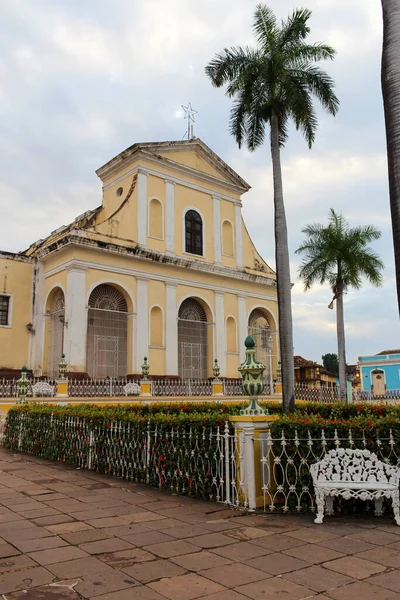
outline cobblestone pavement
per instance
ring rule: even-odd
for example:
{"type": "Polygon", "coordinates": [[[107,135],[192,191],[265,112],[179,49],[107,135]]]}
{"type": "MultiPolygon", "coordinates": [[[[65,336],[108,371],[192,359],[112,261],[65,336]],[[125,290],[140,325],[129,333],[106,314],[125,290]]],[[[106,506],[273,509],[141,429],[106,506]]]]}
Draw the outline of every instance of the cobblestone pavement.
{"type": "Polygon", "coordinates": [[[270,515],[244,516],[238,511],[219,505],[173,495],[135,484],[12,453],[0,447],[0,599],[5,600],[76,600],[80,599],[113,600],[299,600],[307,598],[328,598],[336,600],[400,600],[400,529],[389,519],[328,518],[325,525],[314,525],[311,516],[270,515]]]}

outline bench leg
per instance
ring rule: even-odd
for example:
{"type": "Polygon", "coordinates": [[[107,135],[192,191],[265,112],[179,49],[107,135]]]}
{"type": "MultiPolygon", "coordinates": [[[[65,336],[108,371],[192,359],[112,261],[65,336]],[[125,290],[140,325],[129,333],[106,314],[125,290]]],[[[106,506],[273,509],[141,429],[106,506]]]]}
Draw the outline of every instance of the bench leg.
{"type": "Polygon", "coordinates": [[[379,498],[376,498],[374,502],[375,507],[374,514],[376,516],[382,516],[383,512],[382,510],[383,506],[383,497],[379,498]]]}
{"type": "Polygon", "coordinates": [[[328,495],[325,499],[325,511],[328,516],[332,516],[334,514],[333,503],[334,499],[333,496],[328,495]]]}
{"type": "Polygon", "coordinates": [[[400,516],[399,503],[400,505],[399,498],[399,491],[397,490],[393,492],[392,497],[392,502],[393,510],[395,521],[398,526],[400,526],[400,516]]]}
{"type": "Polygon", "coordinates": [[[317,515],[314,521],[314,523],[318,524],[322,524],[323,522],[324,514],[325,498],[324,491],[320,489],[315,489],[316,494],[317,514],[317,515]]]}

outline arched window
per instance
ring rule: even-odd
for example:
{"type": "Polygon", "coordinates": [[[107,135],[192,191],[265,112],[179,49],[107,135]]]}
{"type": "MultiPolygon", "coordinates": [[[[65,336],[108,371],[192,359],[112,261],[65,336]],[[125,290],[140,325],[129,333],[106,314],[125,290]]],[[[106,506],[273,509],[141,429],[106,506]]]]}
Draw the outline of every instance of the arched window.
{"type": "Polygon", "coordinates": [[[101,284],[92,291],[89,300],[87,340],[87,371],[91,377],[100,378],[110,377],[115,378],[127,376],[127,303],[121,292],[110,284],[101,284]]]}
{"type": "Polygon", "coordinates": [[[184,301],[180,307],[178,315],[178,362],[179,374],[182,378],[199,379],[205,379],[207,375],[207,317],[205,311],[200,303],[192,297],[184,301]]]}
{"type": "Polygon", "coordinates": [[[222,225],[222,253],[227,256],[234,256],[233,243],[233,230],[232,225],[229,221],[225,220],[222,225]]]}
{"type": "Polygon", "coordinates": [[[163,205],[158,199],[154,198],[149,201],[149,237],[160,239],[164,239],[163,209],[163,205]]]}
{"type": "Polygon", "coordinates": [[[48,306],[47,313],[49,316],[48,329],[48,334],[47,371],[50,376],[54,377],[58,375],[58,367],[63,351],[64,332],[65,310],[65,300],[63,291],[59,288],[55,288],[51,294],[48,301],[48,306]]]}
{"type": "Polygon", "coordinates": [[[150,316],[150,346],[157,347],[163,347],[163,313],[161,307],[155,306],[151,309],[150,316]]]}
{"type": "Polygon", "coordinates": [[[271,328],[267,318],[263,312],[259,309],[255,309],[250,313],[248,328],[248,334],[254,338],[256,345],[255,349],[256,351],[256,358],[268,368],[265,372],[266,375],[269,367],[269,353],[272,343],[271,328]]]}
{"type": "Polygon", "coordinates": [[[237,339],[236,320],[232,317],[228,317],[226,320],[226,328],[227,348],[227,352],[236,353],[237,351],[237,339]]]}
{"type": "Polygon", "coordinates": [[[188,210],[185,215],[185,251],[188,253],[203,256],[203,225],[201,216],[196,210],[188,210]]]}

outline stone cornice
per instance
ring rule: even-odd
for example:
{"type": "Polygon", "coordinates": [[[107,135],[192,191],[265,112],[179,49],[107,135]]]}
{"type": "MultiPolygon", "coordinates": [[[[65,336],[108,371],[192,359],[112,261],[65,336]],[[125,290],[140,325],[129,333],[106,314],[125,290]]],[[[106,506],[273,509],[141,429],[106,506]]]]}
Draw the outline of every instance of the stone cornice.
{"type": "MultiPolygon", "coordinates": [[[[152,261],[163,264],[193,270],[200,273],[207,273],[226,278],[245,281],[269,287],[276,288],[275,280],[254,276],[238,270],[224,267],[217,267],[213,264],[209,264],[198,261],[192,261],[177,257],[170,257],[164,254],[140,248],[140,246],[128,248],[102,242],[100,247],[96,241],[78,236],[68,236],[68,240],[63,240],[63,248],[74,245],[89,248],[103,253],[108,252],[119,256],[134,257],[142,261],[152,261]]],[[[71,264],[84,266],[95,269],[112,271],[142,277],[147,275],[141,271],[133,268],[115,267],[98,263],[74,259],[61,264],[46,272],[45,278],[64,270],[71,264]]],[[[241,291],[228,286],[212,284],[208,285],[171,275],[160,275],[152,273],[149,278],[177,284],[202,286],[212,290],[218,290],[241,295],[246,295],[241,291]]],[[[276,295],[248,292],[251,296],[265,300],[276,301],[276,295]]],[[[48,256],[53,254],[56,250],[47,252],[44,248],[39,258],[43,260],[48,256]]]]}

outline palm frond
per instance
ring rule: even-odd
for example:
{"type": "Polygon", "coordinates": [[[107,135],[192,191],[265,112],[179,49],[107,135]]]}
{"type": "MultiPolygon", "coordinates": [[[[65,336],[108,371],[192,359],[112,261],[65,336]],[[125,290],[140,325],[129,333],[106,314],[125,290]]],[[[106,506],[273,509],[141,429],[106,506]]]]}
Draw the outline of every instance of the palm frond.
{"type": "Polygon", "coordinates": [[[307,23],[313,13],[308,9],[295,9],[292,14],[288,17],[286,21],[282,21],[281,27],[278,38],[278,48],[282,51],[287,46],[296,44],[305,39],[310,32],[310,29],[307,23]]]}
{"type": "Polygon", "coordinates": [[[274,45],[276,37],[277,27],[277,21],[274,12],[268,6],[259,3],[256,7],[254,18],[253,29],[257,41],[260,48],[261,48],[265,51],[271,49],[274,45]]]}
{"type": "Polygon", "coordinates": [[[205,72],[215,87],[220,87],[225,84],[244,76],[247,70],[259,60],[260,56],[257,50],[248,47],[244,48],[240,47],[234,47],[230,48],[226,48],[214,57],[205,68],[205,72]]]}
{"type": "Polygon", "coordinates": [[[335,86],[333,79],[326,73],[317,66],[309,63],[297,61],[293,61],[293,65],[290,70],[292,77],[296,79],[304,85],[306,86],[310,93],[314,95],[319,101],[325,110],[332,115],[336,115],[340,103],[336,95],[333,90],[335,86]]]}
{"type": "Polygon", "coordinates": [[[336,54],[336,50],[327,44],[319,43],[311,44],[300,43],[284,49],[285,56],[288,61],[302,61],[306,63],[314,62],[318,62],[321,60],[333,60],[336,54]]]}

